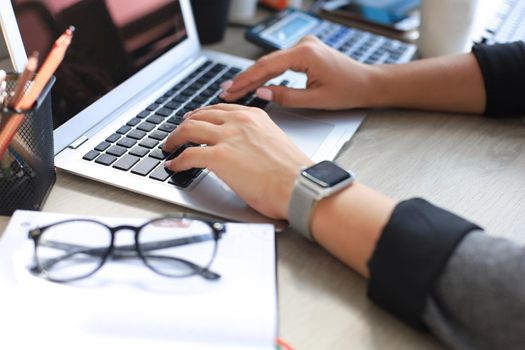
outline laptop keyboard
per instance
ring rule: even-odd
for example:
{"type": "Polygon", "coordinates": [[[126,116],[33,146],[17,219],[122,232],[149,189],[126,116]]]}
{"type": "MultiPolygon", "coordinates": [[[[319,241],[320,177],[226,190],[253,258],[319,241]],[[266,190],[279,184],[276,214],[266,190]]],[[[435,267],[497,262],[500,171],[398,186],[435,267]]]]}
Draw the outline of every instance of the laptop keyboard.
{"type": "MultiPolygon", "coordinates": [[[[157,181],[166,182],[181,188],[186,188],[205,170],[196,168],[176,173],[165,169],[163,161],[177,157],[186,147],[201,147],[201,145],[189,143],[181,146],[173,153],[167,153],[162,150],[162,145],[167,136],[181,124],[186,113],[203,106],[225,102],[218,97],[221,91],[221,83],[234,77],[240,73],[241,69],[208,60],[192,72],[183,80],[171,88],[155,101],[119,128],[102,142],[83,156],[84,160],[113,168],[157,181]]],[[[253,94],[249,94],[234,102],[240,104],[261,108],[265,108],[270,102],[259,99],[253,94]]]]}
{"type": "Polygon", "coordinates": [[[319,27],[312,33],[328,45],[334,48],[358,61],[369,64],[394,63],[405,63],[411,60],[414,56],[417,49],[415,45],[406,43],[393,39],[337,24],[329,21],[323,21],[319,27]]]}

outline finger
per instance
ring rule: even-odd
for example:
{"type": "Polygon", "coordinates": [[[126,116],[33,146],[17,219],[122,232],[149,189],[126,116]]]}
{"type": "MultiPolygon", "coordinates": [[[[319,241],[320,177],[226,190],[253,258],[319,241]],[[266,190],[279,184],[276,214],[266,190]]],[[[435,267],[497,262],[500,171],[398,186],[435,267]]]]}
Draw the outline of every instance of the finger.
{"type": "Polygon", "coordinates": [[[286,50],[277,51],[262,57],[253,65],[245,71],[239,74],[234,80],[223,83],[222,87],[226,90],[220,97],[229,101],[242,96],[255,89],[261,86],[269,80],[280,75],[289,69],[300,71],[304,70],[300,56],[300,50],[296,47],[286,50]]]}
{"type": "Polygon", "coordinates": [[[163,150],[167,152],[173,152],[181,145],[190,142],[201,144],[207,144],[212,145],[217,143],[220,137],[219,126],[207,122],[195,120],[187,120],[171,133],[164,144],[163,150]]]}
{"type": "Polygon", "coordinates": [[[290,88],[282,86],[269,86],[267,87],[263,87],[256,90],[256,96],[264,100],[288,107],[302,108],[319,107],[322,100],[319,90],[315,88],[299,89],[290,88]]]}
{"type": "Polygon", "coordinates": [[[205,147],[191,147],[187,148],[177,157],[164,163],[164,166],[168,169],[175,172],[179,172],[193,168],[206,168],[210,169],[214,167],[212,163],[215,159],[212,154],[214,150],[213,146],[207,146],[205,147]]]}
{"type": "Polygon", "coordinates": [[[185,119],[189,119],[192,115],[198,112],[203,111],[217,110],[226,111],[235,111],[249,109],[249,107],[244,106],[236,104],[220,103],[221,104],[210,105],[196,109],[195,110],[188,113],[184,116],[185,119]]]}
{"type": "Polygon", "coordinates": [[[212,124],[219,125],[224,124],[227,118],[228,111],[220,109],[214,108],[198,109],[190,113],[184,117],[185,121],[191,120],[207,122],[212,124]]]}

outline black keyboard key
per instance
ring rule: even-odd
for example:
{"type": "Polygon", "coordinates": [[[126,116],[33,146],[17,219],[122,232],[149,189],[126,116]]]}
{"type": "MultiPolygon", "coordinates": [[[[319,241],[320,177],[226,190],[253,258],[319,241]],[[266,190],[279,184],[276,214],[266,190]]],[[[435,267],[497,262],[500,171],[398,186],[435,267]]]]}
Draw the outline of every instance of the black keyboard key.
{"type": "Polygon", "coordinates": [[[182,117],[187,113],[191,111],[191,110],[188,109],[184,107],[184,108],[179,109],[176,113],[176,116],[182,117]]]}
{"type": "Polygon", "coordinates": [[[117,141],[117,145],[124,147],[129,148],[133,147],[136,143],[137,141],[133,139],[125,137],[118,142],[117,141]]]}
{"type": "Polygon", "coordinates": [[[165,105],[165,108],[168,108],[174,110],[180,107],[181,105],[181,103],[179,102],[171,101],[165,105]]]}
{"type": "Polygon", "coordinates": [[[155,101],[158,104],[162,104],[166,102],[168,98],[164,96],[160,97],[155,101]]]}
{"type": "Polygon", "coordinates": [[[173,175],[173,172],[167,169],[162,165],[157,168],[153,172],[149,177],[156,180],[164,182],[165,181],[172,175],[173,175]]]}
{"type": "Polygon", "coordinates": [[[184,119],[182,117],[178,116],[174,116],[172,117],[167,120],[170,124],[171,123],[178,125],[182,123],[184,119]]]}
{"type": "Polygon", "coordinates": [[[186,102],[188,99],[187,97],[180,95],[175,96],[172,100],[173,102],[177,102],[182,103],[186,102]]]}
{"type": "Polygon", "coordinates": [[[112,164],[117,158],[117,157],[111,155],[105,154],[101,154],[95,161],[96,163],[108,166],[112,164]]]}
{"type": "Polygon", "coordinates": [[[182,188],[186,188],[187,187],[191,184],[192,180],[191,178],[183,177],[176,176],[179,174],[175,174],[170,178],[169,183],[182,188]]]}
{"type": "Polygon", "coordinates": [[[139,140],[145,137],[146,136],[146,132],[139,130],[131,130],[127,135],[127,137],[137,140],[139,140]]]}
{"type": "Polygon", "coordinates": [[[159,143],[159,141],[153,139],[148,137],[140,142],[139,145],[140,146],[150,149],[152,149],[156,147],[159,143]]]}
{"type": "Polygon", "coordinates": [[[123,135],[127,133],[132,128],[128,125],[123,125],[125,126],[120,127],[116,132],[123,135]]]}
{"type": "Polygon", "coordinates": [[[241,71],[241,69],[236,67],[231,67],[228,71],[228,73],[236,75],[240,73],[241,71]]]}
{"type": "Polygon", "coordinates": [[[202,77],[198,79],[195,83],[200,84],[202,86],[208,83],[208,81],[202,77]]]}
{"type": "Polygon", "coordinates": [[[200,96],[196,96],[191,102],[196,104],[201,105],[205,103],[209,98],[210,97],[200,96]]]}
{"type": "Polygon", "coordinates": [[[161,141],[168,136],[168,133],[156,130],[157,131],[152,132],[149,136],[151,138],[161,141]]]}
{"type": "Polygon", "coordinates": [[[175,91],[182,89],[185,85],[186,84],[181,82],[179,83],[178,84],[174,86],[172,90],[176,90],[175,91]]]}
{"type": "Polygon", "coordinates": [[[170,154],[166,152],[165,152],[158,148],[154,150],[149,154],[149,158],[150,157],[161,160],[167,159],[165,158],[170,154]]]}
{"type": "Polygon", "coordinates": [[[194,82],[191,86],[192,88],[196,90],[200,90],[204,85],[206,83],[201,83],[197,81],[198,82],[194,82]]]}
{"type": "Polygon", "coordinates": [[[155,124],[159,124],[164,121],[164,118],[158,115],[153,115],[146,120],[149,122],[155,124]]]}
{"type": "Polygon", "coordinates": [[[141,112],[135,117],[142,119],[143,119],[150,115],[150,112],[146,110],[145,110],[141,112]]]}
{"type": "Polygon", "coordinates": [[[169,98],[173,96],[176,93],[177,89],[175,88],[173,88],[169,90],[164,94],[164,97],[169,98]]]}
{"type": "Polygon", "coordinates": [[[160,162],[159,160],[152,158],[148,157],[143,159],[131,170],[132,173],[137,174],[143,176],[145,176],[151,172],[160,162]]]}
{"type": "Polygon", "coordinates": [[[96,151],[100,151],[100,152],[104,151],[110,146],[112,145],[108,142],[104,141],[102,142],[98,145],[95,148],[96,151]]]}
{"type": "Polygon", "coordinates": [[[127,150],[126,148],[118,146],[112,146],[112,147],[108,149],[106,153],[118,157],[122,156],[127,150]]]}
{"type": "Polygon", "coordinates": [[[141,159],[137,157],[129,154],[123,157],[116,162],[116,163],[112,166],[117,169],[126,171],[128,170],[136,164],[136,163],[141,159]]]}
{"type": "Polygon", "coordinates": [[[208,72],[202,76],[202,78],[206,83],[211,81],[215,79],[217,75],[217,73],[215,72],[208,72]]]}
{"type": "Polygon", "coordinates": [[[210,68],[210,71],[214,72],[218,72],[223,70],[223,69],[227,67],[225,65],[220,63],[216,63],[215,65],[210,68]]]}
{"type": "Polygon", "coordinates": [[[188,87],[179,94],[187,98],[193,96],[196,92],[198,90],[191,88],[193,87],[188,87]]]}
{"type": "Polygon", "coordinates": [[[172,114],[173,112],[173,110],[168,108],[161,108],[154,113],[163,117],[166,117],[172,114]]]}
{"type": "Polygon", "coordinates": [[[190,169],[182,172],[176,173],[170,178],[169,183],[183,188],[188,187],[191,183],[202,171],[202,169],[194,168],[195,169],[190,169]]]}
{"type": "Polygon", "coordinates": [[[152,131],[156,126],[155,124],[147,122],[144,122],[137,126],[138,131],[139,130],[140,130],[148,132],[152,131]]]}
{"type": "Polygon", "coordinates": [[[120,139],[121,135],[115,133],[111,135],[105,140],[108,142],[112,143],[120,139]]]}
{"type": "Polygon", "coordinates": [[[205,89],[207,90],[202,91],[200,95],[207,98],[212,97],[217,91],[218,90],[209,89],[205,89]]]}
{"type": "Polygon", "coordinates": [[[93,150],[92,150],[83,156],[84,161],[85,160],[92,161],[94,159],[100,154],[100,152],[93,150]]]}
{"type": "Polygon", "coordinates": [[[127,125],[131,126],[135,126],[141,122],[142,121],[138,118],[132,118],[132,119],[128,121],[127,125]]]}
{"type": "Polygon", "coordinates": [[[196,103],[192,102],[190,102],[188,103],[183,107],[189,110],[194,110],[201,107],[201,104],[196,103]]]}
{"type": "Polygon", "coordinates": [[[177,125],[170,123],[167,122],[167,123],[162,124],[158,129],[158,130],[170,133],[174,130],[176,129],[177,125]]]}
{"type": "Polygon", "coordinates": [[[205,69],[211,65],[212,63],[212,61],[208,60],[206,61],[200,66],[195,70],[200,71],[201,71],[205,69]]]}
{"type": "Polygon", "coordinates": [[[149,150],[149,149],[144,147],[138,146],[137,146],[130,150],[129,154],[134,155],[139,157],[143,157],[148,154],[149,150]]]}
{"type": "Polygon", "coordinates": [[[152,111],[156,110],[159,106],[158,104],[154,103],[153,103],[147,107],[146,110],[151,111],[152,111]]]}

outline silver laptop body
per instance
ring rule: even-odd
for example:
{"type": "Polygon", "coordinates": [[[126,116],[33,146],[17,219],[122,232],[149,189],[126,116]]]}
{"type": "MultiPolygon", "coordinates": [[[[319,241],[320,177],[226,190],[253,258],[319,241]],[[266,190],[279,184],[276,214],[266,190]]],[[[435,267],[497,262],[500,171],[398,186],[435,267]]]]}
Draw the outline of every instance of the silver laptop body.
{"type": "MultiPolygon", "coordinates": [[[[156,198],[182,206],[231,220],[253,222],[275,222],[259,214],[249,207],[223,182],[210,172],[204,171],[187,189],[181,189],[167,182],[161,182],[148,178],[83,159],[83,156],[99,144],[128,121],[146,108],[173,86],[185,78],[205,61],[210,60],[243,69],[249,67],[254,61],[218,52],[203,50],[200,46],[189,0],[179,0],[187,34],[187,38],[116,87],[56,129],[54,133],[55,162],[57,168],[91,179],[156,198]]],[[[362,111],[346,111],[342,112],[287,110],[271,104],[266,111],[278,125],[282,127],[298,146],[315,161],[334,158],[343,145],[356,131],[364,116],[362,111]]],[[[291,87],[305,87],[306,77],[302,74],[287,72],[271,82],[277,84],[286,79],[291,87]]],[[[16,67],[22,67],[23,63],[19,58],[16,67]]]]}

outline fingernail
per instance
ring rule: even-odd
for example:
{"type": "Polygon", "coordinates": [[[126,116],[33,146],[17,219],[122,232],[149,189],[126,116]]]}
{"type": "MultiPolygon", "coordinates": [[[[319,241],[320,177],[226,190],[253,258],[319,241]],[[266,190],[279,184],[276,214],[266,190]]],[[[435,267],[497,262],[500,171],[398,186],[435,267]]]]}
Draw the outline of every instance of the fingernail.
{"type": "Polygon", "coordinates": [[[192,112],[188,112],[183,115],[183,119],[186,119],[191,116],[192,112]]]}
{"type": "Polygon", "coordinates": [[[273,96],[273,92],[270,89],[266,88],[262,87],[264,88],[258,88],[256,91],[256,96],[261,99],[268,101],[271,101],[273,96]]]}
{"type": "Polygon", "coordinates": [[[220,86],[222,90],[223,89],[225,91],[229,90],[233,84],[233,81],[231,80],[226,80],[228,81],[224,81],[220,86]]]}
{"type": "Polygon", "coordinates": [[[219,98],[224,99],[227,97],[228,93],[224,92],[222,92],[219,96],[219,98]]]}
{"type": "Polygon", "coordinates": [[[164,166],[165,168],[169,168],[172,162],[173,161],[169,160],[164,162],[164,166]]]}

